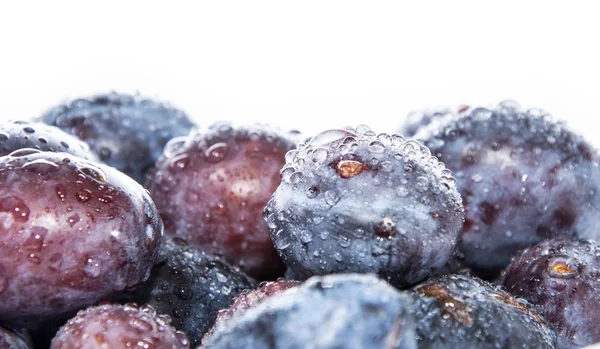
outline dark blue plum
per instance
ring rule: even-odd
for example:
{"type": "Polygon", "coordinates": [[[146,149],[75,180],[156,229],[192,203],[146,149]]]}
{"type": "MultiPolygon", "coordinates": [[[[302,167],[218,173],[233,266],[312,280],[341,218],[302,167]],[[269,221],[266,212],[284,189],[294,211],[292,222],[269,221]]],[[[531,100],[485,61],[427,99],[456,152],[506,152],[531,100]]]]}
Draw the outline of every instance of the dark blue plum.
{"type": "Polygon", "coordinates": [[[231,302],[228,308],[224,308],[218,312],[216,320],[210,330],[206,333],[202,339],[203,342],[209,341],[208,337],[212,336],[215,331],[219,331],[224,329],[228,326],[228,322],[233,318],[238,316],[247,310],[261,303],[271,297],[286,290],[297,286],[301,284],[301,281],[287,280],[280,278],[275,281],[266,281],[261,283],[258,288],[252,290],[248,289],[244,290],[235,298],[231,302]]]}
{"type": "Polygon", "coordinates": [[[465,209],[465,223],[459,240],[458,249],[464,254],[466,265],[492,274],[504,269],[519,250],[547,239],[560,236],[593,239],[600,239],[600,231],[597,227],[597,218],[600,213],[600,172],[598,154],[586,141],[540,110],[523,110],[513,102],[503,102],[495,109],[476,108],[436,129],[425,129],[418,135],[438,158],[451,170],[456,179],[465,209]]]}
{"type": "Polygon", "coordinates": [[[221,349],[285,348],[290,349],[318,348],[323,349],[348,349],[379,348],[416,349],[414,325],[409,298],[373,275],[345,274],[311,278],[303,284],[274,295],[229,320],[227,326],[219,329],[203,343],[204,348],[221,349]]]}
{"type": "Polygon", "coordinates": [[[502,284],[508,291],[516,296],[524,298],[533,304],[535,310],[554,327],[558,335],[559,343],[561,348],[576,348],[595,343],[600,341],[600,309],[598,305],[600,300],[600,245],[593,241],[583,241],[559,239],[546,241],[525,250],[514,259],[502,275],[502,284]]]}
{"type": "Polygon", "coordinates": [[[422,280],[445,264],[453,253],[463,221],[463,208],[451,174],[424,146],[413,140],[407,141],[400,135],[377,134],[364,125],[354,129],[342,129],[325,131],[286,154],[287,163],[281,171],[282,182],[273,195],[263,214],[267,222],[274,245],[286,263],[300,278],[335,273],[376,273],[398,287],[407,287],[422,280]]]}
{"type": "Polygon", "coordinates": [[[44,151],[69,153],[76,156],[90,160],[96,161],[97,157],[90,149],[86,143],[56,127],[37,122],[15,121],[9,121],[0,124],[0,156],[8,155],[14,151],[26,148],[31,148],[44,151]]]}
{"type": "Polygon", "coordinates": [[[556,347],[556,335],[535,312],[529,309],[524,301],[516,299],[497,286],[488,283],[480,279],[464,275],[447,275],[431,279],[415,287],[413,293],[413,311],[417,324],[417,336],[419,349],[450,349],[461,348],[470,349],[521,348],[534,348],[547,349],[556,347]]]}
{"type": "Polygon", "coordinates": [[[160,156],[166,143],[172,138],[187,135],[194,124],[184,112],[166,104],[136,95],[113,93],[99,95],[89,98],[77,99],[55,107],[46,112],[41,118],[44,123],[56,126],[88,143],[93,151],[98,155],[99,159],[123,172],[142,184],[144,180],[145,173],[153,166],[160,156]]]}
{"type": "Polygon", "coordinates": [[[125,300],[150,305],[159,313],[168,315],[173,319],[172,324],[175,328],[184,332],[188,335],[192,346],[198,345],[203,335],[208,331],[215,321],[218,311],[228,307],[231,301],[244,290],[256,287],[256,283],[237,268],[231,266],[221,259],[190,247],[186,242],[180,239],[173,239],[162,245],[155,265],[148,280],[138,289],[127,295],[125,300]]]}

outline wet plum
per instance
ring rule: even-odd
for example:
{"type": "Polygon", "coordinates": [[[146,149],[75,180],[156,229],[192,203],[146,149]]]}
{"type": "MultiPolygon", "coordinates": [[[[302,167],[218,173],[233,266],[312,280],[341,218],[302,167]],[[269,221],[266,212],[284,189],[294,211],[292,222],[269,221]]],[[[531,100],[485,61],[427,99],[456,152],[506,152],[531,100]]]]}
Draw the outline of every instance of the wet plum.
{"type": "Polygon", "coordinates": [[[586,141],[541,110],[524,110],[513,102],[503,102],[495,109],[475,108],[457,118],[451,120],[442,127],[424,130],[416,137],[423,139],[434,155],[444,162],[454,175],[465,206],[465,222],[458,244],[459,250],[464,254],[467,265],[491,273],[497,273],[508,265],[510,259],[521,249],[550,238],[573,236],[588,239],[598,239],[597,218],[600,213],[600,172],[598,154],[586,141]]]}
{"type": "Polygon", "coordinates": [[[335,349],[383,348],[402,349],[416,349],[414,321],[411,312],[409,298],[373,275],[347,274],[313,277],[301,285],[276,294],[231,319],[225,327],[218,330],[203,343],[204,347],[216,349],[225,348],[232,349],[277,348],[300,349],[306,348],[335,349]]]}
{"type": "Polygon", "coordinates": [[[140,185],[125,175],[110,167],[93,163],[65,153],[53,153],[30,149],[24,149],[0,158],[0,267],[0,320],[44,319],[85,307],[143,281],[148,277],[162,233],[162,222],[150,197],[140,185]]]}
{"type": "Polygon", "coordinates": [[[510,293],[528,300],[539,314],[554,327],[559,337],[559,342],[562,348],[577,348],[600,341],[600,313],[597,306],[600,296],[600,246],[594,241],[583,241],[559,239],[546,241],[525,250],[517,256],[503,273],[502,284],[510,293]]]}
{"type": "Polygon", "coordinates": [[[284,267],[274,248],[265,223],[261,217],[262,211],[280,181],[279,172],[285,161],[283,155],[295,145],[285,135],[261,125],[233,127],[224,123],[217,123],[207,131],[192,133],[189,137],[176,138],[166,146],[165,151],[147,185],[164,221],[166,234],[187,240],[190,245],[214,254],[222,255],[231,263],[237,265],[252,276],[262,280],[282,275],[284,267]]]}
{"type": "Polygon", "coordinates": [[[396,286],[406,287],[419,282],[444,265],[453,253],[463,220],[463,208],[450,171],[432,155],[426,147],[413,140],[406,140],[400,135],[377,134],[363,125],[355,129],[342,129],[325,131],[286,154],[287,163],[281,172],[282,181],[266,207],[263,214],[269,227],[274,244],[288,266],[299,278],[336,273],[377,273],[396,286]]]}
{"type": "Polygon", "coordinates": [[[231,266],[221,259],[188,246],[186,242],[176,238],[165,243],[160,247],[156,265],[153,268],[149,279],[138,289],[126,296],[127,301],[151,305],[160,313],[168,315],[173,319],[173,326],[187,334],[192,346],[199,344],[202,337],[214,323],[218,311],[227,307],[234,297],[238,296],[243,290],[254,288],[257,284],[237,268],[231,266]]]}
{"type": "Polygon", "coordinates": [[[207,332],[203,338],[203,341],[207,341],[210,336],[216,331],[220,331],[227,327],[228,322],[234,317],[237,317],[248,309],[257,305],[274,295],[286,290],[297,286],[301,284],[301,281],[287,280],[280,278],[275,281],[267,281],[260,284],[258,288],[253,290],[247,289],[241,292],[241,294],[232,300],[228,308],[219,311],[215,322],[211,329],[207,332]]]}
{"type": "Polygon", "coordinates": [[[44,151],[57,152],[65,152],[83,158],[90,160],[97,160],[96,155],[92,152],[86,143],[56,127],[47,125],[43,123],[20,121],[11,121],[0,124],[0,156],[8,155],[14,151],[25,148],[32,148],[44,151]]]}
{"type": "Polygon", "coordinates": [[[415,287],[413,293],[413,309],[417,322],[417,336],[419,347],[423,349],[435,348],[439,349],[470,348],[476,349],[509,348],[556,348],[556,335],[534,311],[530,310],[524,301],[516,299],[499,287],[466,275],[447,275],[431,279],[415,287]]]}
{"type": "Polygon", "coordinates": [[[187,115],[180,110],[166,104],[136,95],[124,94],[113,92],[92,97],[76,99],[48,110],[41,118],[44,123],[58,127],[86,142],[101,160],[130,176],[140,183],[144,181],[144,175],[154,164],[161,154],[166,143],[172,138],[186,135],[194,125],[187,115]]]}
{"type": "Polygon", "coordinates": [[[184,333],[175,330],[170,324],[170,317],[157,314],[153,308],[148,306],[138,307],[134,304],[118,305],[105,304],[80,311],[76,316],[67,322],[58,332],[51,345],[50,349],[105,349],[128,348],[177,349],[185,349],[190,348],[189,341],[184,333]]]}

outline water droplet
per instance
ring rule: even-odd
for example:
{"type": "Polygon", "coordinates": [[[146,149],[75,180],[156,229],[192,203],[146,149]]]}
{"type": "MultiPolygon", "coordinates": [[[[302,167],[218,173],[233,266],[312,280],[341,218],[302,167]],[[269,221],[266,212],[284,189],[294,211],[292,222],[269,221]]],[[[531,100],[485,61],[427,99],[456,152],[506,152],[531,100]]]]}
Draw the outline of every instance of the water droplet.
{"type": "Polygon", "coordinates": [[[134,318],[136,319],[132,319],[129,323],[129,326],[138,331],[145,333],[152,331],[153,327],[153,325],[147,320],[143,318],[134,318]]]}
{"type": "MultiPolygon", "coordinates": [[[[84,203],[88,201],[92,198],[92,193],[90,190],[84,189],[79,191],[76,194],[76,198],[79,202],[84,203]]],[[[64,193],[63,196],[59,196],[61,199],[61,201],[64,201],[64,193]]],[[[57,196],[58,194],[58,188],[57,190],[57,196]]]]}
{"type": "Polygon", "coordinates": [[[289,165],[285,165],[280,172],[281,178],[283,182],[291,183],[290,182],[290,178],[291,176],[295,171],[293,167],[289,165]]]}
{"type": "Polygon", "coordinates": [[[82,269],[84,274],[88,277],[93,279],[98,277],[101,273],[101,269],[100,262],[94,259],[95,258],[87,257],[85,261],[82,269]]]}
{"type": "Polygon", "coordinates": [[[372,132],[371,128],[368,126],[364,124],[359,124],[356,129],[357,133],[362,134],[364,134],[368,132],[372,132]]]}
{"type": "Polygon", "coordinates": [[[10,212],[14,220],[18,222],[24,223],[28,221],[30,212],[29,206],[25,205],[24,201],[19,198],[15,196],[8,196],[0,198],[0,212],[10,212]]]}
{"type": "Polygon", "coordinates": [[[166,158],[170,158],[178,154],[185,144],[187,139],[187,137],[178,137],[171,139],[165,146],[163,154],[166,158]]]}
{"type": "Polygon", "coordinates": [[[425,177],[423,176],[421,176],[416,179],[416,183],[415,187],[417,191],[423,193],[427,191],[429,186],[429,180],[425,177]]]}
{"type": "Polygon", "coordinates": [[[66,197],[66,190],[64,186],[60,184],[58,184],[59,185],[56,185],[55,190],[57,197],[62,201],[60,202],[64,202],[66,197]]]}
{"type": "Polygon", "coordinates": [[[393,170],[393,166],[392,162],[388,161],[384,161],[379,165],[379,169],[384,172],[390,172],[393,170]]]}
{"type": "Polygon", "coordinates": [[[60,143],[65,149],[69,149],[70,148],[69,144],[63,141],[60,142],[60,143]]]}
{"type": "Polygon", "coordinates": [[[339,195],[336,191],[332,190],[329,190],[324,193],[324,195],[326,203],[332,206],[336,204],[339,200],[340,199],[339,195]]]}
{"type": "Polygon", "coordinates": [[[220,283],[226,283],[228,280],[226,276],[219,272],[218,272],[215,274],[217,279],[220,283]]]}
{"type": "Polygon", "coordinates": [[[396,188],[396,193],[401,197],[405,197],[409,195],[409,191],[405,186],[401,185],[396,188]]]}
{"type": "Polygon", "coordinates": [[[289,179],[290,183],[295,184],[299,183],[303,178],[303,176],[302,172],[297,171],[292,174],[291,175],[289,179]]]}
{"type": "Polygon", "coordinates": [[[470,115],[474,118],[481,120],[487,119],[492,116],[492,112],[491,111],[487,109],[482,107],[479,107],[472,110],[470,115]]]}
{"type": "Polygon", "coordinates": [[[306,244],[312,242],[313,238],[312,234],[308,231],[302,231],[300,234],[300,240],[304,243],[306,244]]]}
{"type": "Polygon", "coordinates": [[[358,146],[357,141],[355,137],[349,136],[350,137],[346,137],[343,141],[342,144],[350,147],[358,146]]]}
{"type": "Polygon", "coordinates": [[[323,240],[327,240],[330,235],[331,234],[327,231],[321,231],[319,235],[319,237],[323,240]]]}
{"type": "Polygon", "coordinates": [[[289,150],[285,155],[285,159],[286,163],[291,163],[299,152],[298,150],[292,149],[294,150],[289,150]]]}
{"type": "Polygon", "coordinates": [[[42,153],[42,151],[37,149],[29,148],[22,148],[24,149],[19,149],[14,151],[7,156],[17,157],[21,157],[29,155],[42,153]]]}
{"type": "Polygon", "coordinates": [[[339,238],[339,245],[344,248],[348,248],[352,243],[352,240],[348,237],[344,235],[340,235],[339,238]]]}
{"type": "Polygon", "coordinates": [[[357,135],[348,130],[336,129],[331,130],[325,131],[312,138],[308,144],[314,148],[322,147],[328,145],[333,142],[342,140],[346,137],[353,136],[357,135]]]}
{"type": "Polygon", "coordinates": [[[35,130],[31,127],[25,127],[24,126],[23,131],[29,134],[35,133],[35,130]]]}
{"type": "Polygon", "coordinates": [[[313,151],[313,152],[311,156],[312,161],[315,163],[322,163],[326,161],[329,154],[329,152],[324,148],[318,148],[313,151]]]}
{"type": "Polygon", "coordinates": [[[41,264],[41,258],[35,253],[31,253],[27,256],[27,260],[31,263],[38,265],[41,264]]]}
{"type": "Polygon", "coordinates": [[[218,201],[214,206],[213,210],[212,211],[215,215],[220,216],[226,215],[228,211],[228,207],[226,203],[222,201],[218,201]]]}
{"type": "Polygon", "coordinates": [[[89,167],[83,167],[79,169],[81,173],[85,174],[86,176],[95,180],[101,183],[105,183],[106,181],[106,176],[100,169],[96,169],[89,167]]]}
{"type": "Polygon", "coordinates": [[[78,214],[74,214],[67,219],[67,223],[68,223],[70,227],[72,227],[80,221],[80,218],[78,214]]]}
{"type": "Polygon", "coordinates": [[[9,138],[8,137],[6,134],[0,133],[0,141],[5,141],[9,138]]]}
{"type": "Polygon", "coordinates": [[[184,332],[178,331],[176,331],[175,335],[178,341],[184,346],[188,346],[190,342],[187,336],[184,332]]]}
{"type": "Polygon", "coordinates": [[[21,166],[21,168],[27,171],[34,172],[41,174],[51,173],[56,171],[60,168],[56,163],[43,159],[37,159],[26,163],[21,166]]]}
{"type": "Polygon", "coordinates": [[[44,138],[40,137],[39,139],[38,137],[38,141],[43,144],[47,144],[49,142],[44,138]]]}
{"type": "Polygon", "coordinates": [[[178,298],[184,300],[188,300],[192,298],[193,296],[193,292],[189,286],[184,284],[181,284],[173,286],[172,293],[178,298]]]}
{"type": "Polygon", "coordinates": [[[306,194],[308,198],[314,198],[318,195],[319,191],[319,189],[315,186],[309,186],[311,187],[307,188],[306,194]]]}
{"type": "Polygon", "coordinates": [[[471,179],[476,183],[478,183],[482,181],[483,177],[479,174],[476,174],[472,175],[471,179]]]}
{"type": "Polygon", "coordinates": [[[503,110],[515,112],[520,112],[524,111],[520,104],[513,100],[504,100],[497,105],[497,109],[501,111],[503,110]]]}
{"type": "Polygon", "coordinates": [[[227,156],[229,149],[228,144],[223,142],[219,142],[214,144],[208,148],[205,152],[206,160],[211,163],[217,163],[221,161],[227,156]]]}
{"type": "Polygon", "coordinates": [[[109,195],[103,195],[102,197],[98,198],[98,202],[99,201],[105,204],[111,203],[113,201],[113,197],[109,195]]]}
{"type": "Polygon", "coordinates": [[[382,142],[378,141],[372,141],[368,146],[369,151],[373,153],[381,153],[385,151],[385,146],[382,142]]]}

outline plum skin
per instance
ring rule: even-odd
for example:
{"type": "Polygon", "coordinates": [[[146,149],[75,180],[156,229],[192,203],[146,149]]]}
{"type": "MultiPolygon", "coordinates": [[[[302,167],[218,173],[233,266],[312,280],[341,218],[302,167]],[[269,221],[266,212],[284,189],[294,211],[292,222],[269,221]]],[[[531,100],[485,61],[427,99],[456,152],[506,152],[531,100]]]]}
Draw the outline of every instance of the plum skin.
{"type": "Polygon", "coordinates": [[[214,322],[218,312],[229,305],[233,298],[245,290],[254,288],[257,283],[239,269],[228,264],[222,259],[191,247],[184,240],[176,238],[164,242],[160,247],[156,263],[152,269],[149,279],[137,288],[126,294],[121,301],[149,305],[155,308],[157,312],[171,316],[173,327],[186,333],[192,346],[199,344],[202,337],[210,328],[214,322]]]}
{"type": "Polygon", "coordinates": [[[600,321],[600,316],[595,305],[600,297],[600,247],[597,242],[590,240],[577,240],[561,238],[546,241],[524,250],[512,260],[511,264],[503,271],[500,282],[509,292],[530,302],[538,313],[553,326],[557,333],[561,347],[570,348],[576,348],[595,343],[600,341],[600,331],[597,326],[600,321]]]}
{"type": "Polygon", "coordinates": [[[287,265],[299,278],[336,273],[376,273],[397,287],[404,288],[418,283],[443,266],[453,253],[463,221],[464,214],[461,199],[455,187],[450,171],[432,155],[427,148],[414,140],[406,140],[400,135],[377,134],[362,124],[356,129],[340,129],[324,131],[286,154],[287,163],[281,172],[282,181],[263,212],[275,247],[287,265]]]}
{"type": "Polygon", "coordinates": [[[543,111],[535,109],[525,110],[511,101],[501,102],[495,109],[476,108],[450,119],[434,128],[423,127],[415,137],[422,140],[440,160],[444,162],[454,175],[465,207],[465,222],[458,244],[459,251],[464,254],[466,264],[480,273],[496,275],[509,264],[511,259],[519,250],[554,237],[573,237],[596,240],[599,236],[596,223],[600,204],[600,157],[588,142],[543,111]]]}
{"type": "Polygon", "coordinates": [[[185,334],[174,329],[170,324],[170,317],[156,313],[155,309],[150,306],[144,306],[138,307],[135,303],[121,305],[103,304],[82,310],[73,318],[68,321],[58,332],[51,344],[50,349],[73,349],[77,348],[98,349],[127,348],[131,347],[165,349],[183,349],[190,348],[189,341],[185,334]]]}
{"type": "Polygon", "coordinates": [[[262,125],[234,126],[224,123],[217,123],[207,130],[171,140],[165,148],[165,152],[156,165],[156,170],[150,175],[146,186],[155,200],[164,222],[167,236],[184,238],[191,246],[202,249],[209,253],[222,256],[230,263],[238,266],[251,276],[261,280],[272,279],[282,275],[285,267],[274,249],[266,224],[261,217],[261,212],[280,181],[279,171],[284,163],[284,154],[295,145],[286,135],[262,125]]]}
{"type": "Polygon", "coordinates": [[[157,253],[163,230],[162,223],[152,200],[141,186],[125,175],[110,167],[93,163],[65,153],[52,153],[26,149],[0,159],[0,235],[0,320],[21,320],[50,318],[88,306],[138,284],[147,278],[157,253]]]}

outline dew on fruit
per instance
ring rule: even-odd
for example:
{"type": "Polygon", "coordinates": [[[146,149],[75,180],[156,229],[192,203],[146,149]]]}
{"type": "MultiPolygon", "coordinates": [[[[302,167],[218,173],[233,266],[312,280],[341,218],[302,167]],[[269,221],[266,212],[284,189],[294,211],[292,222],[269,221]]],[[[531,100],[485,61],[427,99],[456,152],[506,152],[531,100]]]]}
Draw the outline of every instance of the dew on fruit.
{"type": "MultiPolygon", "coordinates": [[[[322,163],[326,161],[329,154],[329,152],[324,148],[318,148],[313,151],[311,158],[312,161],[316,163],[322,163]]],[[[287,162],[287,158],[286,156],[286,160],[287,162]]],[[[297,151],[294,152],[297,153],[297,151]]]]}
{"type": "MultiPolygon", "coordinates": [[[[82,189],[76,193],[76,200],[82,203],[88,202],[93,196],[91,191],[87,189],[82,189]]],[[[58,188],[57,186],[57,194],[61,199],[61,201],[64,201],[64,196],[65,194],[60,190],[64,190],[64,188],[58,188]]]]}
{"type": "Polygon", "coordinates": [[[141,332],[147,332],[152,330],[153,329],[153,325],[146,319],[142,318],[136,318],[127,323],[129,324],[128,325],[135,330],[141,332]]]}
{"type": "Polygon", "coordinates": [[[211,163],[217,163],[221,161],[227,156],[229,149],[227,143],[221,142],[220,142],[210,146],[206,151],[205,154],[207,161],[211,163]]]}
{"type": "Polygon", "coordinates": [[[30,210],[29,208],[22,199],[16,196],[8,196],[0,198],[0,212],[9,212],[12,216],[14,220],[21,223],[25,223],[29,220],[30,210]]]}
{"type": "Polygon", "coordinates": [[[8,156],[17,157],[23,157],[34,154],[38,154],[42,152],[41,150],[29,148],[22,148],[24,149],[19,149],[14,151],[9,154],[8,155],[8,156]]]}
{"type": "Polygon", "coordinates": [[[21,168],[28,171],[31,171],[39,173],[45,173],[57,171],[59,167],[56,163],[42,159],[38,159],[33,161],[23,164],[21,168]]]}
{"type": "Polygon", "coordinates": [[[88,277],[93,279],[98,277],[100,274],[102,270],[101,268],[100,261],[96,259],[92,258],[86,258],[84,265],[82,269],[83,273],[88,277]]]}
{"type": "Polygon", "coordinates": [[[326,203],[332,206],[334,205],[340,200],[340,196],[339,195],[336,191],[332,190],[329,190],[324,193],[324,195],[326,203]]]}
{"type": "Polygon", "coordinates": [[[317,148],[327,146],[335,142],[338,142],[342,140],[347,137],[354,137],[357,135],[349,130],[335,129],[325,131],[312,138],[308,144],[309,145],[314,148],[317,148]]]}

